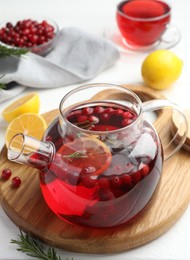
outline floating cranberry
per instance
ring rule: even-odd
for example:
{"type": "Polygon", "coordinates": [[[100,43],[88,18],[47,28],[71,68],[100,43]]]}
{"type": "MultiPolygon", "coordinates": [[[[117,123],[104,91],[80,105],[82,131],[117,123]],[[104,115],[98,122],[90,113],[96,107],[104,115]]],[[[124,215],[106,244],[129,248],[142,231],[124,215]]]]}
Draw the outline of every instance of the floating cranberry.
{"type": "Polygon", "coordinates": [[[104,107],[98,106],[94,108],[94,112],[98,114],[100,114],[104,112],[106,110],[103,108],[104,107]]]}
{"type": "Polygon", "coordinates": [[[142,169],[141,168],[141,173],[143,177],[147,176],[149,173],[150,169],[148,165],[144,165],[142,169]]]}
{"type": "Polygon", "coordinates": [[[95,124],[99,123],[99,118],[95,116],[90,116],[89,119],[89,121],[94,123],[95,124]]]}
{"type": "Polygon", "coordinates": [[[128,118],[124,118],[121,122],[121,125],[124,127],[129,125],[129,119],[128,118]]]}
{"type": "Polygon", "coordinates": [[[115,112],[116,115],[119,116],[123,115],[124,111],[121,109],[116,109],[115,112]]]}
{"type": "Polygon", "coordinates": [[[130,186],[132,182],[132,179],[130,175],[126,174],[122,176],[122,182],[125,186],[126,185],[130,186]]]}
{"type": "Polygon", "coordinates": [[[122,181],[120,177],[118,176],[114,176],[111,180],[111,185],[114,187],[120,187],[122,183],[122,181]]]}
{"type": "Polygon", "coordinates": [[[83,107],[82,113],[86,115],[91,115],[93,113],[94,109],[91,107],[85,107],[84,109],[83,107]]]}
{"type": "Polygon", "coordinates": [[[110,182],[109,182],[108,178],[103,177],[103,179],[102,177],[99,181],[99,185],[100,189],[105,189],[109,188],[109,186],[110,182]]]}
{"type": "Polygon", "coordinates": [[[35,153],[31,154],[31,155],[28,160],[28,163],[32,165],[32,166],[36,166],[40,169],[43,169],[47,164],[48,162],[49,164],[49,157],[45,155],[38,153],[35,153]]]}
{"type": "Polygon", "coordinates": [[[97,184],[97,180],[92,178],[92,176],[88,175],[84,176],[82,176],[81,180],[81,184],[87,188],[92,188],[96,186],[97,184]]]}
{"type": "Polygon", "coordinates": [[[78,123],[83,123],[87,121],[88,121],[88,116],[84,115],[80,115],[78,118],[78,123]]]}
{"type": "Polygon", "coordinates": [[[124,118],[128,118],[126,119],[133,118],[133,114],[131,112],[127,111],[123,113],[122,116],[124,118]]]}
{"type": "Polygon", "coordinates": [[[83,168],[81,172],[81,176],[82,175],[90,174],[96,172],[96,168],[92,166],[88,166],[90,167],[83,168]]]}
{"type": "Polygon", "coordinates": [[[70,113],[68,116],[78,116],[82,114],[82,110],[79,109],[71,112],[70,113]]]}
{"type": "Polygon", "coordinates": [[[130,119],[124,118],[121,123],[123,127],[124,126],[127,126],[133,123],[134,121],[135,120],[128,118],[130,119]]]}
{"type": "Polygon", "coordinates": [[[12,178],[12,183],[13,187],[17,188],[21,185],[21,181],[20,177],[17,176],[12,178]]]}
{"type": "Polygon", "coordinates": [[[115,109],[111,108],[113,107],[109,107],[104,111],[110,115],[114,114],[115,113],[115,109]]]}
{"type": "Polygon", "coordinates": [[[103,113],[101,116],[101,119],[104,121],[109,121],[110,117],[111,116],[107,113],[103,113]]]}
{"type": "Polygon", "coordinates": [[[132,179],[132,183],[135,184],[136,184],[141,181],[142,178],[141,173],[142,172],[138,171],[136,172],[131,175],[132,179]]]}
{"type": "Polygon", "coordinates": [[[2,178],[6,180],[8,180],[12,174],[11,170],[7,168],[3,170],[2,173],[2,178]]]}

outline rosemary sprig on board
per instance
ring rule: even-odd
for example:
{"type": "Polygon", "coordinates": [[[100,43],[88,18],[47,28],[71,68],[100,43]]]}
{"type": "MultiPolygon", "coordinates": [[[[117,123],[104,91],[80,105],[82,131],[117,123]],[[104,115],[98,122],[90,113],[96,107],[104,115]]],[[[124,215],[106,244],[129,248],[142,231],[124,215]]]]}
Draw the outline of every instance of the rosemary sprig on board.
{"type": "Polygon", "coordinates": [[[20,56],[26,54],[28,51],[29,50],[23,49],[9,48],[9,47],[2,45],[0,45],[0,59],[1,57],[12,56],[10,55],[16,56],[20,56]]]}
{"type": "MultiPolygon", "coordinates": [[[[61,258],[57,253],[55,249],[51,247],[45,248],[42,242],[39,240],[29,235],[25,234],[20,230],[20,234],[19,236],[20,240],[15,240],[13,239],[12,238],[11,243],[18,245],[19,247],[17,250],[27,254],[28,256],[36,258],[40,260],[61,260],[61,258]]],[[[65,260],[69,260],[67,257],[65,260]]]]}

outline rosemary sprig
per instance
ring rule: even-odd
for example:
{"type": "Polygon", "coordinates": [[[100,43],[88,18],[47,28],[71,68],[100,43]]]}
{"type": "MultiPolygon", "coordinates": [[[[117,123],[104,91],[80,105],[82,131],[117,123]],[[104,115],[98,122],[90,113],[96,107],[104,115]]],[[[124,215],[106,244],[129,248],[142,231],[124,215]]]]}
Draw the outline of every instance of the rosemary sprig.
{"type": "Polygon", "coordinates": [[[82,151],[77,151],[73,153],[68,155],[63,155],[63,158],[73,159],[74,157],[74,159],[83,158],[88,158],[88,155],[84,154],[84,152],[82,151]]]}
{"type": "Polygon", "coordinates": [[[97,123],[96,120],[92,121],[87,120],[83,122],[80,122],[74,124],[83,129],[89,129],[93,124],[97,123]]]}
{"type": "MultiPolygon", "coordinates": [[[[46,250],[42,242],[37,239],[32,237],[32,236],[25,234],[20,230],[20,234],[19,236],[20,240],[16,240],[12,239],[11,242],[12,243],[18,245],[19,247],[17,250],[27,254],[29,256],[36,258],[40,260],[61,260],[61,257],[57,255],[57,253],[55,249],[51,247],[48,247],[46,250]]],[[[69,260],[67,257],[66,260],[69,260]]]]}
{"type": "Polygon", "coordinates": [[[25,49],[22,49],[10,48],[6,46],[0,45],[0,58],[2,57],[14,55],[12,56],[20,56],[27,53],[29,51],[25,49]]]}
{"type": "MultiPolygon", "coordinates": [[[[0,58],[3,58],[9,56],[15,56],[20,57],[20,56],[25,54],[29,51],[25,49],[20,49],[12,48],[2,45],[0,45],[0,58]]],[[[6,84],[0,83],[0,89],[6,89],[6,84]]],[[[1,78],[3,76],[1,75],[0,75],[1,78]]]]}

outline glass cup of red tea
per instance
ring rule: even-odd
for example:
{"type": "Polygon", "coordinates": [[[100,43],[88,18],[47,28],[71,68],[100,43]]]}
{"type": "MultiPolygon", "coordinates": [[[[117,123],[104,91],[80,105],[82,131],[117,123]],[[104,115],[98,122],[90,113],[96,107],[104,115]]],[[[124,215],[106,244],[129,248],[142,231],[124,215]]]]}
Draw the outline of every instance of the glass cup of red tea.
{"type": "Polygon", "coordinates": [[[42,142],[21,133],[16,134],[11,141],[8,148],[8,159],[22,164],[26,164],[38,169],[41,190],[48,207],[59,217],[63,220],[73,224],[96,227],[110,227],[129,222],[133,218],[145,207],[156,191],[162,175],[163,159],[169,158],[179,150],[187,136],[187,121],[182,111],[174,104],[167,100],[150,100],[142,103],[139,97],[132,91],[124,87],[104,83],[81,86],[69,92],[63,98],[59,106],[59,114],[51,123],[45,133],[42,142]],[[173,141],[167,150],[161,142],[159,136],[154,127],[148,120],[144,118],[144,113],[159,109],[169,107],[179,112],[182,117],[181,141],[177,144],[173,141]]]}
{"type": "Polygon", "coordinates": [[[171,6],[167,2],[160,0],[126,0],[119,3],[117,7],[116,18],[117,24],[120,32],[123,37],[123,40],[126,45],[140,47],[149,47],[159,43],[163,42],[165,48],[169,48],[177,44],[180,40],[180,32],[175,26],[170,24],[171,18],[171,6]],[[162,37],[166,34],[166,38],[162,37]]]}

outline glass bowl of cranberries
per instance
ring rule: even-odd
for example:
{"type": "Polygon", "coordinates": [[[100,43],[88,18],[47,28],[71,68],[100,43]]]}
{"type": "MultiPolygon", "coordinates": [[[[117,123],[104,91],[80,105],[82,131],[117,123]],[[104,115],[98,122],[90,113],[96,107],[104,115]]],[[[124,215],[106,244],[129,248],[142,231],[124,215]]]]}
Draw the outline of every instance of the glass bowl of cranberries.
{"type": "Polygon", "coordinates": [[[39,55],[44,56],[50,52],[55,46],[59,35],[59,30],[58,26],[55,21],[48,18],[28,18],[26,19],[16,19],[2,22],[0,25],[0,44],[10,46],[15,48],[24,49],[28,50],[34,53],[39,55]]]}

